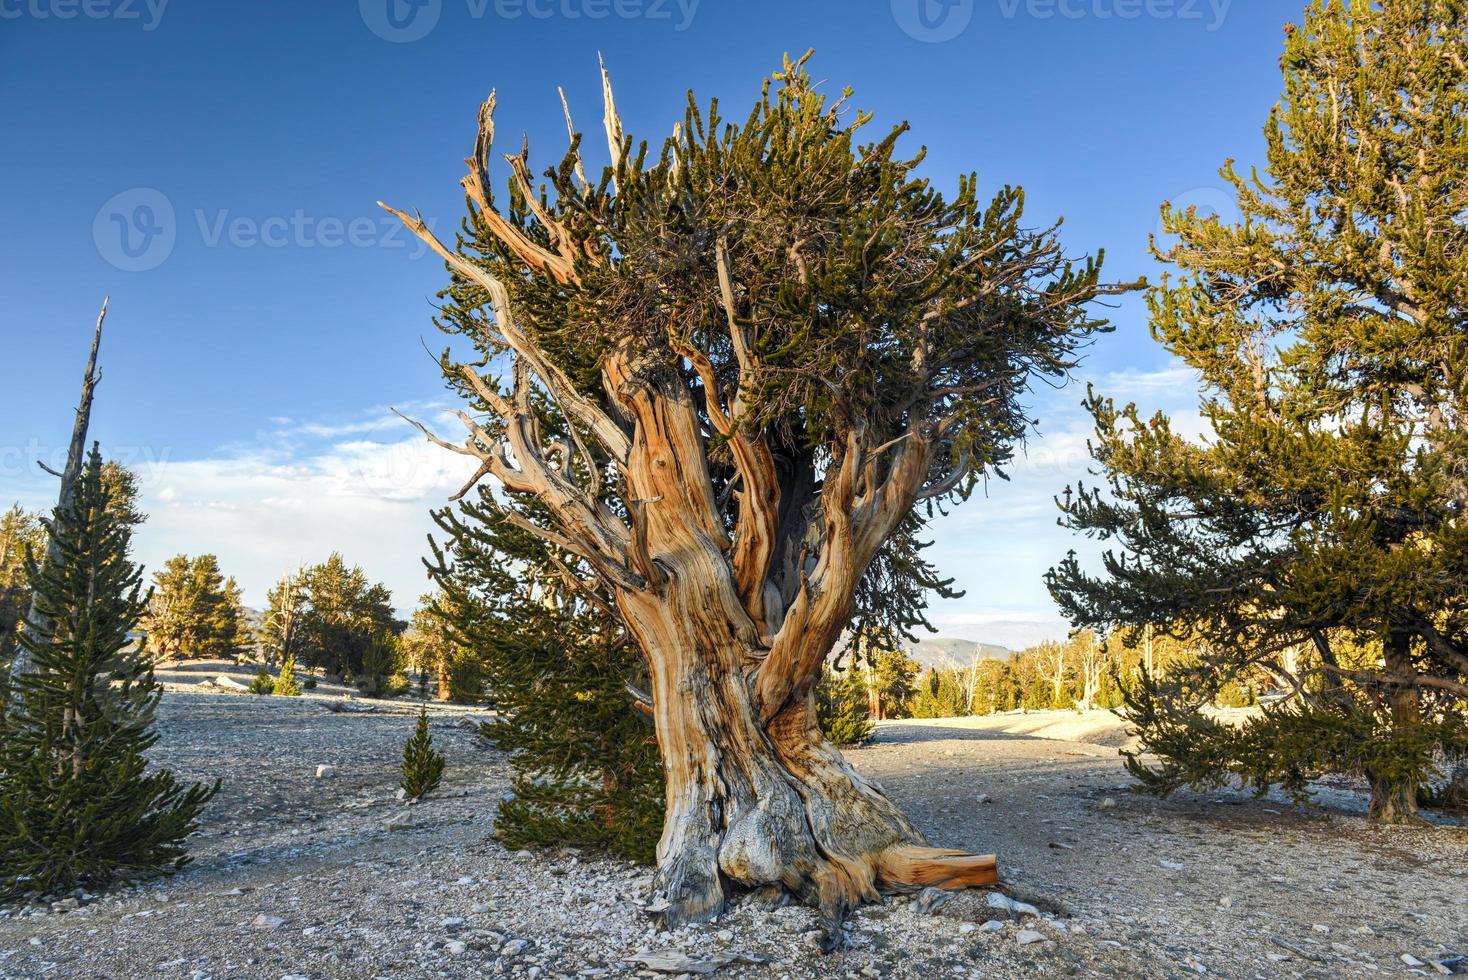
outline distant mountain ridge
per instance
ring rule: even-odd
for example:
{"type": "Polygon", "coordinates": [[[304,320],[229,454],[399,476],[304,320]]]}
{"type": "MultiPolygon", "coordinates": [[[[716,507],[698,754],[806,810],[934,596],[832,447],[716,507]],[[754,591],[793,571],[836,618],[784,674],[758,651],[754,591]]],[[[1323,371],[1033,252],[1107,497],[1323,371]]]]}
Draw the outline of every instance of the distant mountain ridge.
{"type": "Polygon", "coordinates": [[[980,659],[1006,659],[1015,651],[1000,645],[949,637],[932,637],[920,639],[906,646],[906,653],[924,668],[947,666],[969,666],[976,657],[980,659]]]}

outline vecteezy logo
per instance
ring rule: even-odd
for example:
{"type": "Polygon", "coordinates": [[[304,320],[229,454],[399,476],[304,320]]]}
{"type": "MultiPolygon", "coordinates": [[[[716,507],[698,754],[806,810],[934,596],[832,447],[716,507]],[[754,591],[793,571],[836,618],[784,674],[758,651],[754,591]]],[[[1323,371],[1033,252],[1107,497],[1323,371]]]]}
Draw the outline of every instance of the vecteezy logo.
{"type": "MultiPolygon", "coordinates": [[[[1183,213],[1193,208],[1199,218],[1205,219],[1216,216],[1223,225],[1239,224],[1243,220],[1235,195],[1225,188],[1217,186],[1192,188],[1172,197],[1169,202],[1176,213],[1183,213]]],[[[1178,243],[1177,237],[1166,232],[1163,221],[1160,216],[1153,231],[1159,248],[1165,250],[1178,243]]]]}
{"type": "Polygon", "coordinates": [[[359,10],[364,23],[376,36],[393,43],[409,43],[423,38],[434,29],[441,15],[442,0],[359,0],[359,10]]]}
{"type": "Polygon", "coordinates": [[[951,40],[963,32],[972,20],[975,0],[891,0],[891,10],[896,23],[908,35],[918,41],[936,43],[951,40]]]}
{"type": "Polygon", "coordinates": [[[154,188],[136,188],[116,194],[101,207],[94,218],[93,231],[94,242],[101,257],[116,268],[130,272],[146,271],[158,267],[170,256],[175,244],[177,231],[174,208],[166,196],[154,188]]]}

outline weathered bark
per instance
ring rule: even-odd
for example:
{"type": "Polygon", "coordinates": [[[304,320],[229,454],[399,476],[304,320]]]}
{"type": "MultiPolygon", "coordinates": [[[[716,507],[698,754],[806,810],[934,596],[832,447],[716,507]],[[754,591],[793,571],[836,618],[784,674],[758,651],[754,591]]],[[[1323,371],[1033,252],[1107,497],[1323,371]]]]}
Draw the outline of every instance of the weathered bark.
{"type": "Polygon", "coordinates": [[[995,858],[931,848],[880,789],[850,768],[836,747],[820,736],[809,691],[767,722],[761,722],[744,666],[754,653],[706,611],[702,591],[669,584],[663,603],[624,601],[623,610],[650,663],[655,721],[666,779],[667,817],[659,846],[657,887],[669,900],[669,925],[707,920],[723,910],[729,882],[748,889],[772,884],[820,908],[830,938],[845,913],[860,902],[876,900],[881,891],[933,885],[952,888],[997,882],[995,858]]]}
{"type": "MultiPolygon", "coordinates": [[[[632,498],[645,503],[638,510],[639,573],[659,584],[653,589],[619,590],[621,615],[648,660],[655,723],[666,776],[667,816],[658,851],[658,884],[670,903],[668,918],[674,924],[701,921],[718,914],[725,902],[725,879],[745,887],[776,885],[821,909],[830,937],[845,911],[887,889],[933,884],[957,887],[997,881],[995,859],[927,848],[921,836],[880,790],[854,772],[816,726],[811,689],[849,613],[849,599],[828,612],[806,590],[792,609],[805,609],[808,647],[792,654],[779,701],[761,698],[761,684],[775,654],[751,610],[758,602],[720,546],[724,539],[706,478],[702,433],[686,392],[673,385],[649,398],[646,388],[625,386],[614,357],[609,378],[636,425],[627,467],[632,498]]],[[[837,554],[859,564],[858,577],[866,561],[860,554],[837,554]]]]}
{"type": "MultiPolygon", "coordinates": [[[[818,731],[811,692],[833,647],[852,618],[856,588],[880,546],[920,499],[951,492],[969,463],[945,471],[939,449],[945,428],[914,408],[902,436],[880,443],[859,425],[833,443],[818,479],[810,450],[790,452],[779,436],[744,427],[744,396],[755,387],[759,359],[738,308],[726,242],[716,243],[717,290],[725,315],[733,380],[726,393],[707,353],[672,339],[669,350],[614,344],[599,359],[607,405],[579,390],[518,322],[505,284],[437,239],[421,219],[387,207],[462,277],[485,290],[494,315],[492,344],[513,356],[507,392],[469,366],[459,366],[460,378],[498,421],[491,429],[461,411],[470,438],[457,446],[418,426],[435,444],[479,461],[470,483],[491,475],[510,493],[534,496],[551,518],[544,527],[509,509],[506,519],[583,561],[596,578],[584,591],[609,595],[647,663],[652,713],[666,778],[666,819],[658,850],[657,886],[670,903],[665,918],[673,925],[707,920],[721,912],[731,888],[775,886],[821,908],[830,938],[845,911],[886,891],[934,885],[953,888],[997,882],[995,858],[931,847],[879,788],[856,773],[818,731]],[[733,507],[719,502],[709,456],[711,431],[729,448],[733,507]],[[532,388],[567,422],[567,439],[547,443],[532,388]],[[621,479],[614,496],[601,483],[604,461],[621,479]]],[[[487,193],[494,95],[480,111],[480,130],[464,185],[483,227],[533,271],[574,285],[582,264],[605,254],[558,224],[531,188],[524,152],[508,158],[526,205],[547,235],[542,245],[494,210],[487,193]]],[[[605,128],[613,161],[622,157],[622,130],[607,83],[605,128]]],[[[913,355],[915,372],[932,371],[922,344],[913,355]]]]}
{"type": "MultiPolygon", "coordinates": [[[[1394,631],[1385,642],[1384,657],[1386,674],[1398,682],[1387,687],[1385,696],[1394,725],[1404,729],[1420,724],[1420,709],[1418,692],[1415,683],[1416,671],[1410,656],[1411,634],[1394,631]]],[[[1422,824],[1418,797],[1419,787],[1416,781],[1385,773],[1367,771],[1366,776],[1371,792],[1368,816],[1374,822],[1384,824],[1422,824]]]]}
{"type": "MultiPolygon", "coordinates": [[[[94,390],[99,378],[96,372],[96,363],[108,302],[105,297],[96,323],[76,414],[64,470],[59,474],[58,509],[66,509],[72,501],[75,485],[83,465],[94,390]]],[[[16,648],[11,667],[12,708],[18,705],[20,690],[16,680],[33,669],[29,651],[21,644],[16,648]]],[[[33,599],[25,621],[27,629],[43,634],[47,632],[50,624],[33,599]]],[[[43,562],[50,564],[60,560],[60,543],[55,533],[48,533],[47,547],[43,562]]]]}

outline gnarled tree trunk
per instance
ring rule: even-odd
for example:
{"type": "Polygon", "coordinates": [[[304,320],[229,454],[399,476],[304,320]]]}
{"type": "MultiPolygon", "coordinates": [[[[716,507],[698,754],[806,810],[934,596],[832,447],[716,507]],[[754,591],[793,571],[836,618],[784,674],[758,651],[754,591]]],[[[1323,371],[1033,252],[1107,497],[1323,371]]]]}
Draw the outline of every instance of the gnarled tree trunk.
{"type": "Polygon", "coordinates": [[[669,924],[701,921],[717,914],[725,906],[725,881],[748,887],[775,885],[822,909],[830,937],[845,911],[885,890],[926,885],[955,887],[997,882],[995,858],[926,847],[922,836],[876,785],[857,774],[817,727],[810,685],[771,718],[762,719],[750,676],[763,651],[737,636],[737,629],[721,612],[708,581],[674,570],[660,597],[623,596],[621,611],[647,657],[652,684],[654,718],[666,777],[667,817],[658,850],[658,887],[670,901],[669,924]]]}
{"type": "Polygon", "coordinates": [[[995,858],[930,847],[879,787],[858,775],[817,729],[811,691],[862,600],[885,588],[905,597],[885,603],[902,629],[921,589],[943,587],[917,556],[922,502],[965,495],[979,471],[1003,461],[1028,422],[1017,399],[1033,372],[1064,373],[1075,340],[1099,326],[1081,308],[1102,292],[1095,262],[1073,270],[1051,231],[1024,232],[1018,193],[1009,188],[984,208],[966,181],[956,202],[947,205],[891,153],[901,128],[875,147],[862,149],[836,114],[798,63],[786,66],[778,99],[766,94],[743,131],[694,119],[665,144],[658,164],[631,151],[603,71],[604,123],[612,165],[598,186],[586,180],[573,127],[571,152],[550,177],[557,198],[532,185],[526,149],[510,156],[510,206],[501,213],[488,190],[495,95],[484,103],[465,185],[476,241],[451,250],[418,217],[384,206],[448,263],[455,275],[453,327],[476,345],[481,361],[444,365],[477,414],[457,413],[469,433],[463,445],[446,441],[414,422],[432,442],[478,462],[465,491],[486,476],[535,508],[505,508],[506,520],[552,545],[556,571],[595,604],[612,605],[644,655],[666,783],[667,813],[656,876],[673,924],[705,920],[723,909],[729,887],[776,886],[822,908],[830,934],[847,908],[889,889],[995,883],[995,858]],[[785,188],[762,185],[777,165],[798,171],[798,201],[773,202],[785,188]],[[841,389],[858,378],[860,399],[841,389]]]}

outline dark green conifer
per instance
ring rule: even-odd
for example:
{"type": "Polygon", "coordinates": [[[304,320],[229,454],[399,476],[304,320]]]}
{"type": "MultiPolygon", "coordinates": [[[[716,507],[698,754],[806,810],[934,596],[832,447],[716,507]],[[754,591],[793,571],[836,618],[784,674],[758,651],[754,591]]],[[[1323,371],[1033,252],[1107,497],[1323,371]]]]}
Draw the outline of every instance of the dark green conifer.
{"type": "Polygon", "coordinates": [[[282,662],[279,674],[273,683],[273,693],[282,696],[299,696],[302,692],[296,677],[294,656],[287,656],[282,662]]]}
{"type": "Polygon", "coordinates": [[[261,665],[256,676],[252,680],[249,687],[250,693],[261,695],[269,695],[275,693],[275,680],[271,676],[266,666],[261,665]]]}
{"type": "Polygon", "coordinates": [[[1252,175],[1221,171],[1237,196],[1239,222],[1163,207],[1164,229],[1176,241],[1157,255],[1183,272],[1151,291],[1150,308],[1155,338],[1201,378],[1209,441],[1188,440],[1161,415],[1148,419],[1094,395],[1095,454],[1109,481],[1105,493],[1084,487],[1064,501],[1066,524],[1115,544],[1098,576],[1071,558],[1051,575],[1051,589],[1067,613],[1081,625],[1200,638],[1198,657],[1133,687],[1126,707],[1157,767],[1132,759],[1133,771],[1157,791],[1240,776],[1261,788],[1278,784],[1303,792],[1311,776],[1328,770],[1362,774],[1371,785],[1371,816],[1385,823],[1417,820],[1418,792],[1434,771],[1434,758],[1462,751],[1468,680],[1468,336],[1468,190],[1463,177],[1468,145],[1468,8],[1459,0],[1317,2],[1289,35],[1282,61],[1286,92],[1266,125],[1267,170],[1252,175]],[[1276,680],[1290,701],[1239,730],[1220,725],[1197,713],[1229,686],[1261,673],[1276,680]]]}
{"type": "Polygon", "coordinates": [[[417,800],[422,798],[439,785],[445,768],[445,758],[433,748],[432,738],[429,730],[426,706],[420,706],[415,732],[406,742],[404,747],[403,774],[401,786],[409,799],[417,800]]]}
{"type": "Polygon", "coordinates": [[[870,737],[875,726],[869,715],[867,686],[855,665],[842,672],[826,669],[816,689],[816,714],[822,733],[833,743],[843,746],[859,745],[870,737]]]}
{"type": "Polygon", "coordinates": [[[28,556],[28,572],[38,614],[19,638],[31,668],[15,679],[14,702],[5,717],[0,745],[0,895],[43,894],[178,870],[188,861],[182,842],[197,828],[198,816],[219,785],[181,784],[169,770],[149,769],[145,753],[158,739],[153,723],[161,691],[148,661],[128,638],[145,609],[140,570],[128,558],[130,525],[109,507],[112,492],[103,477],[102,459],[94,447],[68,501],[56,509],[48,529],[57,550],[43,564],[28,556]]]}
{"type": "Polygon", "coordinates": [[[573,561],[567,554],[556,555],[542,539],[511,523],[486,489],[456,512],[444,511],[435,516],[451,542],[433,570],[443,592],[434,614],[447,624],[456,644],[481,665],[487,687],[498,709],[494,720],[483,726],[483,735],[511,753],[514,791],[500,804],[495,835],[509,847],[568,845],[603,849],[650,863],[662,829],[663,779],[652,724],[638,690],[645,686],[640,653],[599,598],[571,592],[557,565],[573,561]]]}

